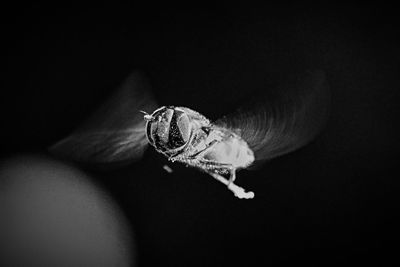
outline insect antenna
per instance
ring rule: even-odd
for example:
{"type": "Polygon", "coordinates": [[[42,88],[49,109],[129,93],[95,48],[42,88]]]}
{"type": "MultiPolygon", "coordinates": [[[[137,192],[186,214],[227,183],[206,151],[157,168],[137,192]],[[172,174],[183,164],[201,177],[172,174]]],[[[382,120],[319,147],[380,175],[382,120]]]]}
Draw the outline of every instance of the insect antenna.
{"type": "Polygon", "coordinates": [[[144,113],[144,119],[147,121],[152,121],[154,119],[151,115],[144,111],[140,110],[139,113],[140,111],[143,115],[144,113]]]}

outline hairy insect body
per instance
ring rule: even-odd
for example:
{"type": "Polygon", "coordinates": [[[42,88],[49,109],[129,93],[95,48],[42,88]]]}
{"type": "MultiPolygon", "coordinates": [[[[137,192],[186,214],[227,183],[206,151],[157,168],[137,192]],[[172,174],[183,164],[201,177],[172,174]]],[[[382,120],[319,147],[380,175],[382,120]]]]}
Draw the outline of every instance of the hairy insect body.
{"type": "Polygon", "coordinates": [[[245,141],[235,134],[229,131],[218,128],[212,125],[212,130],[208,138],[212,140],[217,140],[213,147],[204,155],[204,158],[216,161],[225,164],[230,164],[236,169],[245,168],[252,164],[254,160],[254,154],[245,141]]]}
{"type": "Polygon", "coordinates": [[[234,184],[237,169],[246,168],[254,161],[254,154],[248,146],[246,142],[234,133],[228,130],[211,124],[209,120],[199,113],[187,108],[170,106],[158,109],[151,115],[144,115],[147,122],[147,132],[149,143],[154,146],[157,151],[164,154],[170,161],[177,161],[199,169],[209,174],[224,184],[240,198],[250,198],[254,197],[254,193],[250,192],[246,192],[240,187],[234,184]]]}
{"type": "Polygon", "coordinates": [[[178,156],[172,157],[171,159],[185,162],[186,159],[201,158],[207,161],[217,162],[226,165],[230,165],[235,169],[247,168],[254,160],[254,154],[248,146],[247,143],[238,136],[231,132],[212,125],[211,125],[206,128],[204,127],[197,130],[192,141],[184,152],[178,156]]]}

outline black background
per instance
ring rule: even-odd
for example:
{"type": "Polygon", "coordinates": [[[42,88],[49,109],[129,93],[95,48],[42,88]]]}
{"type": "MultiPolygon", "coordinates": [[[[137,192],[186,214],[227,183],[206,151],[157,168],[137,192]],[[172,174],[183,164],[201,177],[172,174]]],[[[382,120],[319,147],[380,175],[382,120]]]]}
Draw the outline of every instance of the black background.
{"type": "Polygon", "coordinates": [[[293,264],[306,263],[310,265],[383,263],[397,262],[398,242],[399,183],[396,175],[397,153],[399,149],[397,122],[399,51],[398,33],[395,8],[370,6],[298,6],[245,8],[186,9],[158,8],[147,6],[110,4],[79,7],[37,5],[8,7],[2,10],[1,59],[3,70],[1,76],[1,157],[5,158],[16,153],[35,152],[46,153],[46,147],[66,136],[92,111],[103,102],[133,69],[145,71],[152,84],[158,103],[188,106],[213,119],[231,111],[248,95],[276,84],[287,74],[307,69],[321,69],[326,72],[332,95],[332,113],[326,129],[312,144],[286,156],[273,160],[256,172],[243,171],[238,174],[238,184],[256,193],[256,199],[247,201],[236,199],[225,187],[203,173],[174,164],[172,175],[161,169],[167,160],[149,148],[141,162],[112,171],[88,170],[111,194],[122,207],[136,234],[140,266],[235,266],[293,264]]]}

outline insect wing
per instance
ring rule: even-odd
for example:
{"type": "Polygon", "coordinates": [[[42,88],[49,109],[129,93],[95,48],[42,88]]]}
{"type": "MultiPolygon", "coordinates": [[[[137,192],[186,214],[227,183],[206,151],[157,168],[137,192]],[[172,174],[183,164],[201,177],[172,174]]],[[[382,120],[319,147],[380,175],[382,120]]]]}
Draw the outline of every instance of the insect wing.
{"type": "Polygon", "coordinates": [[[321,71],[314,71],[300,77],[296,77],[287,80],[284,86],[278,88],[271,93],[263,93],[257,96],[257,101],[251,101],[251,107],[245,107],[241,108],[232,114],[224,117],[216,121],[216,125],[229,129],[236,133],[243,138],[254,152],[256,163],[271,159],[293,151],[305,145],[312,140],[318,134],[325,124],[328,116],[330,95],[326,81],[325,74],[321,71]]]}
{"type": "Polygon", "coordinates": [[[151,112],[157,107],[151,92],[150,87],[142,73],[134,72],[129,76],[109,99],[80,127],[68,137],[55,144],[50,148],[50,152],[65,158],[83,162],[94,163],[106,163],[128,161],[134,161],[140,158],[147,146],[147,142],[145,130],[145,122],[141,111],[151,112]]]}

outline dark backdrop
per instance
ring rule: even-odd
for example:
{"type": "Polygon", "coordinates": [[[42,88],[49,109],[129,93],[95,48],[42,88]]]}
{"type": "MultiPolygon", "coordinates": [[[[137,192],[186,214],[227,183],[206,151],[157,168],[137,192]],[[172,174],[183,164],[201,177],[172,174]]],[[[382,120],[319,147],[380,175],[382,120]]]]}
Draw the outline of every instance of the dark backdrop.
{"type": "Polygon", "coordinates": [[[140,266],[239,266],[277,264],[358,264],[397,260],[398,244],[398,207],[399,182],[396,176],[397,152],[399,148],[397,122],[399,47],[396,14],[390,7],[362,6],[297,6],[252,8],[178,9],[109,4],[86,7],[13,6],[2,10],[1,59],[3,70],[1,76],[1,157],[6,158],[17,153],[32,152],[46,153],[46,147],[66,136],[98,105],[103,102],[133,68],[147,72],[159,104],[186,105],[213,119],[231,111],[248,95],[275,84],[287,74],[307,69],[321,69],[326,72],[332,95],[332,113],[326,129],[313,143],[296,152],[269,162],[256,172],[243,171],[238,174],[238,184],[256,192],[256,199],[247,201],[237,199],[219,183],[207,175],[179,165],[170,165],[175,172],[169,174],[161,168],[167,161],[150,148],[141,162],[111,171],[86,170],[105,187],[122,207],[135,232],[140,266]]]}

